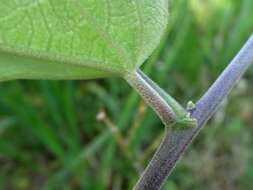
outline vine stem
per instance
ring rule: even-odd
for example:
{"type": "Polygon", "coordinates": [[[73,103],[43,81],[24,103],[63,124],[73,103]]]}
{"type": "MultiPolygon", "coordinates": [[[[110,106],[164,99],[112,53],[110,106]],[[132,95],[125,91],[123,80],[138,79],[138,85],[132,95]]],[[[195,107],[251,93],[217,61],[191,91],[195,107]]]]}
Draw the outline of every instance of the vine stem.
{"type": "Polygon", "coordinates": [[[195,137],[199,134],[200,130],[204,127],[206,123],[215,112],[220,104],[229,93],[248,68],[253,62],[253,37],[252,35],[237,55],[231,62],[214,83],[204,95],[200,99],[196,104],[196,108],[190,112],[192,118],[196,118],[198,122],[198,126],[194,128],[184,129],[180,128],[175,128],[169,131],[167,131],[163,140],[158,149],[145,170],[133,189],[136,190],[159,190],[166,179],[173,170],[175,166],[178,161],[182,156],[195,137]]]}

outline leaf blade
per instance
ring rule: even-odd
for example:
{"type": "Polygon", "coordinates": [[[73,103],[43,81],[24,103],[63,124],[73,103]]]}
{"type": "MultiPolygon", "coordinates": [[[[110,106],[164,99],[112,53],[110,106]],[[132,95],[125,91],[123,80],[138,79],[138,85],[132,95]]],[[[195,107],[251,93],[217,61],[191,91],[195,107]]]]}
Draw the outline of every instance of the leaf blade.
{"type": "Polygon", "coordinates": [[[17,1],[11,0],[0,5],[0,22],[0,80],[11,79],[77,79],[84,79],[102,77],[123,75],[134,70],[144,62],[158,44],[163,33],[167,25],[168,13],[168,0],[135,0],[131,1],[119,0],[99,0],[95,2],[91,0],[77,0],[73,1],[61,0],[36,0],[38,1],[27,0],[17,1]],[[19,70],[24,72],[20,74],[11,70],[19,70]],[[16,55],[12,59],[10,55],[16,55]],[[10,73],[5,77],[4,73],[10,73]],[[31,62],[34,62],[33,67],[31,62]]]}

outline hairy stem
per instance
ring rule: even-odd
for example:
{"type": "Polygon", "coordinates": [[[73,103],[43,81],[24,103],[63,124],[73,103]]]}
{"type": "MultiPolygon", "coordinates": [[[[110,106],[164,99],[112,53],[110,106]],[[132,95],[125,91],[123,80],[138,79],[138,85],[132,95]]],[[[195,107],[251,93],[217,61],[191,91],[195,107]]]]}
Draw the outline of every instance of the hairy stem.
{"type": "Polygon", "coordinates": [[[238,54],[227,67],[215,82],[196,104],[196,108],[191,112],[191,117],[198,119],[198,126],[194,128],[184,129],[176,128],[172,131],[166,132],[165,136],[160,146],[153,157],[143,174],[135,186],[133,190],[159,190],[167,177],[171,173],[177,162],[182,156],[187,148],[192,142],[192,141],[197,135],[217,109],[220,104],[229,93],[248,68],[253,62],[253,36],[251,36],[247,42],[238,54]]]}
{"type": "Polygon", "coordinates": [[[157,92],[158,92],[161,97],[170,105],[174,112],[175,112],[176,116],[185,116],[186,112],[186,111],[173,97],[169,95],[152,80],[144,73],[139,69],[137,71],[140,76],[157,92]]]}
{"type": "Polygon", "coordinates": [[[176,114],[173,109],[159,93],[148,83],[138,71],[136,71],[126,76],[125,77],[125,78],[128,82],[142,97],[156,113],[160,118],[165,125],[167,126],[176,121],[176,114]]]}

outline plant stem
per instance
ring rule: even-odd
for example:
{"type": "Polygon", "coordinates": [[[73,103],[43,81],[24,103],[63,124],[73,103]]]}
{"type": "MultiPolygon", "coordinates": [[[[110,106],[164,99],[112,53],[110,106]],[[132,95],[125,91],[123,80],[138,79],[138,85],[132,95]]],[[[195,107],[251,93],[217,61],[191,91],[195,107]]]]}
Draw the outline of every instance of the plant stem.
{"type": "Polygon", "coordinates": [[[142,97],[146,102],[156,113],[162,121],[163,122],[165,126],[167,126],[176,121],[176,114],[172,108],[166,101],[143,77],[138,71],[136,71],[126,76],[125,77],[125,78],[128,82],[142,97]]]}
{"type": "Polygon", "coordinates": [[[138,68],[137,72],[156,92],[170,105],[172,109],[175,113],[176,117],[176,122],[177,120],[178,119],[182,119],[187,113],[187,112],[184,108],[184,107],[179,104],[176,100],[161,88],[152,80],[144,73],[139,69],[138,68]]]}
{"type": "Polygon", "coordinates": [[[253,62],[253,36],[251,36],[247,42],[238,54],[227,67],[215,82],[196,104],[196,108],[191,113],[191,117],[198,119],[198,126],[194,128],[184,129],[176,128],[176,129],[166,133],[164,138],[160,146],[153,157],[143,174],[135,186],[133,190],[159,190],[169,174],[171,173],[175,166],[177,162],[182,156],[187,148],[205,125],[206,123],[215,112],[220,104],[229,93],[248,68],[253,62]]]}

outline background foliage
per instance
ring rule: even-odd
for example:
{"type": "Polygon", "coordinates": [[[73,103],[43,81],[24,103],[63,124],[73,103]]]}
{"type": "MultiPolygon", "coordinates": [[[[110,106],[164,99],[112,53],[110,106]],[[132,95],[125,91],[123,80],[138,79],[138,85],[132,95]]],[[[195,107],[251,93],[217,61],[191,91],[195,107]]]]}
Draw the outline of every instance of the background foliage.
{"type": "MultiPolygon", "coordinates": [[[[123,80],[113,78],[93,81],[13,81],[0,84],[0,189],[13,189],[17,190],[36,189],[114,189],[130,189],[137,179],[139,174],[145,166],[162,136],[163,127],[158,119],[150,109],[141,101],[139,97],[123,80]]],[[[197,100],[214,80],[239,49],[253,31],[253,0],[188,0],[172,0],[171,5],[171,16],[170,25],[162,43],[156,51],[143,66],[146,73],[184,104],[190,99],[197,100]]],[[[183,189],[216,189],[242,190],[253,189],[253,151],[252,147],[253,123],[253,88],[251,84],[253,80],[253,69],[251,69],[224,103],[215,116],[198,138],[177,167],[164,189],[176,190],[183,189]]]]}

